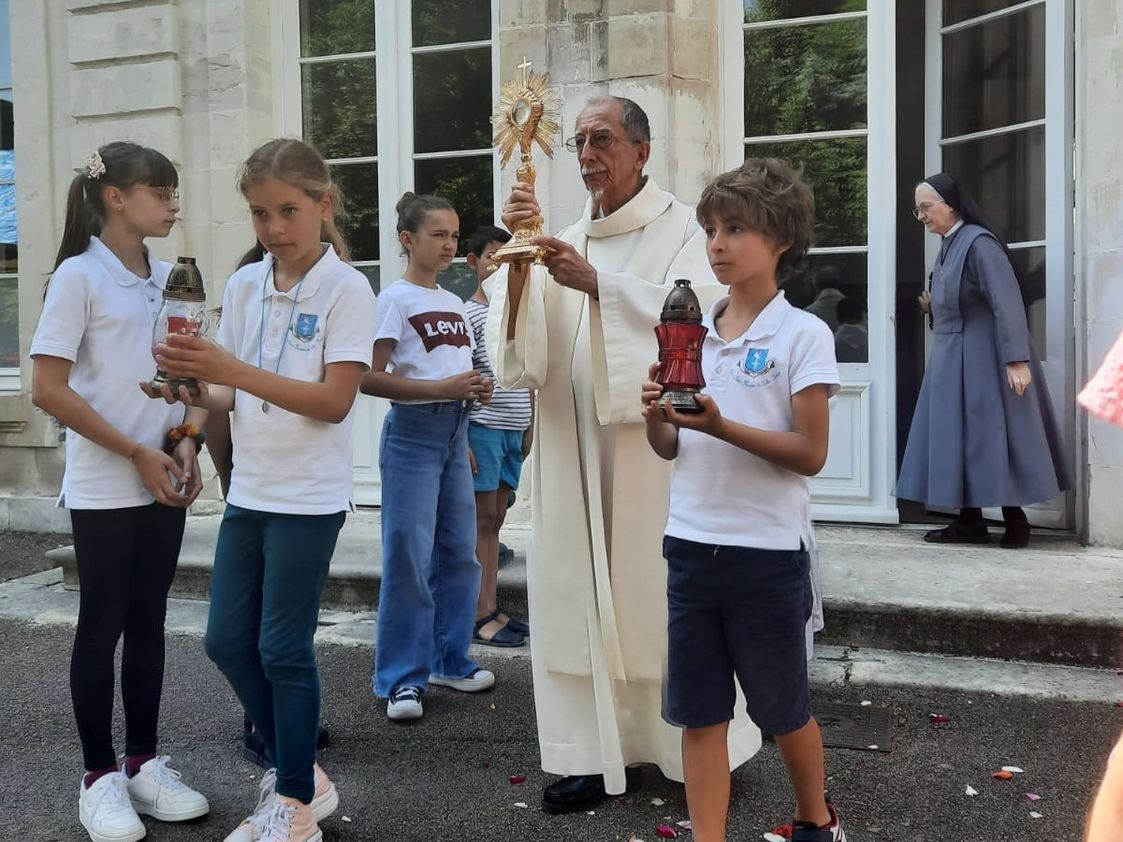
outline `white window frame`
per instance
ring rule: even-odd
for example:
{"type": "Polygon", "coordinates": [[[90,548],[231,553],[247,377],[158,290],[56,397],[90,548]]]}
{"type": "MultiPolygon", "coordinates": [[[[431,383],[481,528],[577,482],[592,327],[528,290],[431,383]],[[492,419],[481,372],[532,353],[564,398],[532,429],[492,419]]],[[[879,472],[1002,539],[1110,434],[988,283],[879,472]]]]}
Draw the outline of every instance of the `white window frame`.
{"type": "MultiPolygon", "coordinates": [[[[1045,246],[1046,326],[1044,347],[1037,348],[1049,386],[1054,413],[1061,426],[1065,449],[1071,465],[1081,464],[1076,447],[1077,411],[1076,406],[1073,250],[1074,179],[1073,170],[1074,139],[1073,118],[1074,111],[1073,60],[1074,45],[1073,6],[1069,0],[1028,0],[945,27],[942,18],[942,0],[926,0],[926,104],[925,172],[936,172],[942,169],[942,148],[949,144],[1043,125],[1045,129],[1045,239],[1007,244],[1011,250],[1045,246]],[[966,29],[1037,7],[1045,8],[1045,118],[951,138],[942,137],[942,38],[945,33],[966,29]]],[[[1029,513],[1033,524],[1063,529],[1073,525],[1074,494],[1069,493],[1048,504],[1032,507],[1029,513]]],[[[934,265],[939,245],[937,238],[927,237],[925,249],[926,266],[934,265]]]]}
{"type": "Polygon", "coordinates": [[[725,0],[722,10],[721,63],[722,71],[722,157],[725,168],[736,168],[744,159],[747,141],[764,137],[749,134],[744,124],[744,37],[747,30],[814,24],[865,18],[867,22],[867,128],[767,137],[775,141],[861,136],[867,137],[867,241],[865,245],[813,248],[810,254],[859,253],[867,254],[867,304],[869,331],[868,362],[839,364],[843,396],[860,404],[855,410],[869,428],[861,432],[862,441],[853,443],[859,473],[852,483],[835,486],[812,479],[812,512],[815,519],[895,524],[899,515],[891,494],[895,481],[896,453],[896,350],[893,317],[895,310],[896,203],[895,72],[896,53],[895,4],[886,0],[867,0],[867,10],[745,24],[743,0],[725,0]]]}
{"type": "MultiPolygon", "coordinates": [[[[21,388],[20,366],[0,366],[0,392],[18,392],[21,388]]],[[[0,281],[15,281],[16,287],[17,301],[19,296],[19,271],[12,273],[0,274],[0,281]]],[[[11,30],[10,21],[10,8],[8,9],[9,19],[3,21],[2,32],[0,36],[10,39],[11,30]]],[[[0,87],[0,93],[8,93],[14,105],[14,90],[12,85],[0,87]]],[[[9,180],[4,179],[0,181],[0,186],[15,185],[15,179],[9,180]]],[[[18,303],[17,305],[17,343],[18,339],[18,303]]],[[[17,216],[18,214],[18,201],[17,203],[17,216]]]]}
{"type": "MultiPolygon", "coordinates": [[[[281,72],[274,75],[274,101],[281,104],[278,120],[282,135],[301,137],[303,133],[301,68],[303,64],[350,58],[374,57],[376,68],[376,85],[380,100],[388,90],[398,107],[389,110],[377,120],[377,156],[329,160],[329,163],[374,163],[378,164],[379,240],[379,261],[354,261],[357,268],[378,265],[381,281],[387,282],[401,275],[406,266],[394,224],[393,209],[404,192],[414,189],[414,165],[417,160],[490,155],[493,161],[493,197],[494,219],[498,220],[501,205],[500,176],[497,153],[492,148],[431,153],[413,153],[414,124],[412,56],[416,54],[443,52],[477,46],[490,45],[492,62],[492,102],[497,101],[499,85],[499,1],[491,1],[491,38],[478,41],[417,47],[412,46],[411,18],[412,0],[374,0],[376,20],[375,50],[370,52],[300,58],[299,0],[285,0],[280,9],[275,45],[281,72]]],[[[465,258],[457,258],[454,262],[463,263],[465,258]]],[[[461,231],[463,238],[472,232],[461,231]]]]}

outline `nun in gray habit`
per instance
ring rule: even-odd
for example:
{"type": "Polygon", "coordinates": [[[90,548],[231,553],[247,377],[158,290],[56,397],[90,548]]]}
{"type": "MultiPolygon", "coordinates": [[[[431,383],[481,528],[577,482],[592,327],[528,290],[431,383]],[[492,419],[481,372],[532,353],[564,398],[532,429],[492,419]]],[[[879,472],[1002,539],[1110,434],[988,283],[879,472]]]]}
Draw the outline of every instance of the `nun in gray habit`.
{"type": "Polygon", "coordinates": [[[1051,499],[1072,487],[1040,363],[1032,350],[1025,310],[1025,285],[1002,240],[984,220],[976,203],[948,174],[939,173],[916,187],[914,213],[927,229],[943,239],[932,277],[930,296],[922,296],[922,305],[928,303],[934,339],[895,492],[899,498],[923,502],[928,506],[958,508],[961,512],[949,526],[926,533],[926,540],[937,543],[989,543],[981,507],[1002,507],[1005,523],[1002,547],[1026,547],[1030,529],[1022,506],[1051,499]]]}

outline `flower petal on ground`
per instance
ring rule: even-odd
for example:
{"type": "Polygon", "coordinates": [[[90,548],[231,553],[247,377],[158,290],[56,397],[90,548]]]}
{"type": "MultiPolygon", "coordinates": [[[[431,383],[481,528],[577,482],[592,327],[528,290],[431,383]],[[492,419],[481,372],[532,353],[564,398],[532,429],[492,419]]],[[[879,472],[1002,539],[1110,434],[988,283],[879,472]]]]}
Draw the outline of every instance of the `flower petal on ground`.
{"type": "Polygon", "coordinates": [[[1040,800],[1041,796],[1035,793],[1027,793],[1026,798],[1031,801],[1036,801],[1040,800]]]}
{"type": "Polygon", "coordinates": [[[968,784],[965,789],[965,795],[973,797],[978,795],[978,791],[968,784]]]}
{"type": "Polygon", "coordinates": [[[650,799],[649,803],[655,806],[662,806],[666,803],[663,799],[657,797],[650,799]]]}
{"type": "Polygon", "coordinates": [[[1014,766],[1003,766],[1001,771],[1009,772],[1013,774],[1024,774],[1024,769],[1014,766]]]}
{"type": "Polygon", "coordinates": [[[992,778],[999,780],[1003,780],[1007,781],[1011,780],[1015,776],[1012,772],[1004,770],[992,773],[992,778]]]}
{"type": "Polygon", "coordinates": [[[520,774],[516,774],[509,777],[509,781],[511,785],[519,785],[525,782],[526,778],[525,776],[520,774]]]}
{"type": "Polygon", "coordinates": [[[661,839],[676,839],[679,835],[676,829],[666,824],[657,826],[656,831],[656,835],[661,839]]]}

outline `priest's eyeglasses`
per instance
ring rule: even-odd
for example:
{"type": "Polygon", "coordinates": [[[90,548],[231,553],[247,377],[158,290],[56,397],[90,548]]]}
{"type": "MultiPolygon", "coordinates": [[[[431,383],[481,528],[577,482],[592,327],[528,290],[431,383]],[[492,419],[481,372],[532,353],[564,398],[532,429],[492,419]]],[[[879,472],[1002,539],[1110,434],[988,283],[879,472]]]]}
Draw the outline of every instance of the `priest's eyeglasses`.
{"type": "Polygon", "coordinates": [[[617,142],[640,143],[640,141],[617,135],[608,130],[599,130],[586,135],[577,134],[567,139],[564,144],[567,150],[581,154],[587,142],[593,149],[602,150],[607,149],[617,142]]]}
{"type": "Polygon", "coordinates": [[[144,185],[135,185],[139,189],[152,191],[163,204],[168,205],[179,202],[180,197],[179,190],[175,190],[169,187],[155,187],[144,185]]]}

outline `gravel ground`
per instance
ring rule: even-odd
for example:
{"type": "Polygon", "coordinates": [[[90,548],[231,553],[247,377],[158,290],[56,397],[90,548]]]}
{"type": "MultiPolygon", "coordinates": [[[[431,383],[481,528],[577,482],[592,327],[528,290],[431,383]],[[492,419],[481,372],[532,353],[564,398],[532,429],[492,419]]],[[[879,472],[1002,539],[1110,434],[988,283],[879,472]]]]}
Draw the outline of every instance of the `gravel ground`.
{"type": "Polygon", "coordinates": [[[62,533],[46,533],[7,531],[0,531],[0,581],[18,578],[53,568],[55,564],[49,561],[44,555],[46,551],[71,544],[72,540],[70,535],[62,533]]]}
{"type": "MultiPolygon", "coordinates": [[[[426,695],[426,719],[411,725],[392,724],[369,694],[370,649],[322,645],[319,650],[325,698],[324,719],[334,738],[322,761],[339,786],[342,808],[323,825],[325,840],[558,840],[656,840],[656,825],[687,818],[682,789],[649,769],[642,792],[605,802],[591,815],[548,817],[537,808],[541,787],[552,778],[539,771],[528,660],[494,660],[499,683],[493,692],[471,697],[440,689],[426,695]],[[527,782],[513,787],[508,778],[523,773],[527,782]]],[[[1082,704],[907,689],[817,687],[818,699],[856,703],[864,699],[892,708],[897,726],[893,753],[829,750],[830,784],[852,842],[1030,842],[1034,840],[1077,842],[1089,798],[1123,714],[1109,704],[1082,704]],[[1006,764],[1026,770],[1011,782],[993,780],[991,774],[1006,764]],[[928,720],[933,711],[949,715],[951,724],[936,729],[928,720]],[[968,784],[980,792],[973,798],[964,794],[968,784]]],[[[75,812],[81,761],[66,688],[71,629],[0,620],[0,669],[4,715],[0,741],[0,793],[6,806],[6,838],[25,840],[84,840],[75,812]]],[[[209,818],[178,827],[149,821],[149,839],[188,842],[222,839],[254,805],[259,770],[239,757],[240,710],[226,683],[204,656],[198,637],[174,636],[169,639],[161,744],[188,780],[207,794],[213,807],[209,818]]],[[[768,745],[736,774],[730,840],[755,840],[791,816],[791,793],[774,746],[768,745]]]]}

